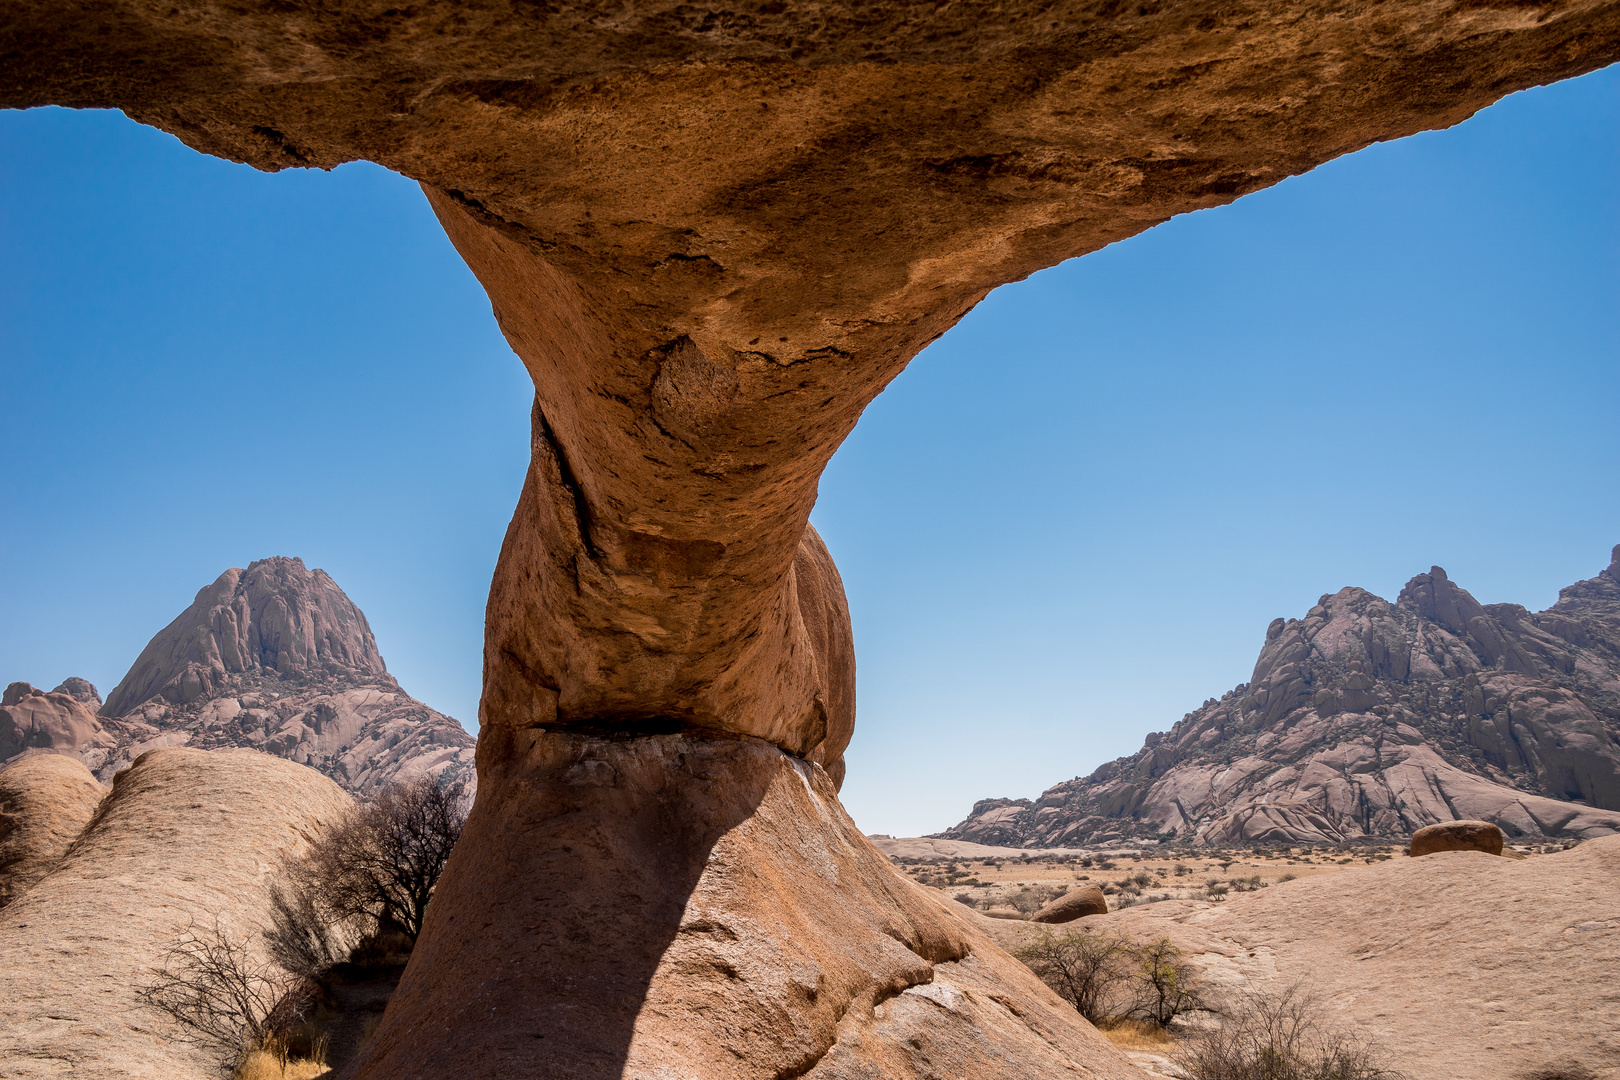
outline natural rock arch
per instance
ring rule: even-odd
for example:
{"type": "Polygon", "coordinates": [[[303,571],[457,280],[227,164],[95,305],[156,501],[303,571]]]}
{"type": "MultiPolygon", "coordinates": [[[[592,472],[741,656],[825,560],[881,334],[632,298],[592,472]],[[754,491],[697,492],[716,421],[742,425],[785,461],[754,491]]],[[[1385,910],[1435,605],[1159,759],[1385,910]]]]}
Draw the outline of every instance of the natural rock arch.
{"type": "Polygon", "coordinates": [[[0,21],[0,106],[118,107],[205,152],[269,169],[370,159],[418,180],[536,383],[532,462],[493,582],[487,620],[478,806],[408,978],[358,1075],[494,1075],[515,1067],[546,1075],[826,1076],[867,1067],[900,1077],[948,1057],[954,1076],[1035,1072],[1036,1061],[1116,1075],[1125,1066],[939,905],[907,889],[851,829],[832,794],[853,722],[853,659],[837,570],[807,523],[820,472],[865,407],[910,358],[994,288],[1187,211],[1226,202],[1376,141],[1455,123],[1510,91],[1592,70],[1620,58],[1620,2],[1420,0],[1334,3],[735,3],[387,5],[105,1],[73,6],[23,0],[0,21]]]}

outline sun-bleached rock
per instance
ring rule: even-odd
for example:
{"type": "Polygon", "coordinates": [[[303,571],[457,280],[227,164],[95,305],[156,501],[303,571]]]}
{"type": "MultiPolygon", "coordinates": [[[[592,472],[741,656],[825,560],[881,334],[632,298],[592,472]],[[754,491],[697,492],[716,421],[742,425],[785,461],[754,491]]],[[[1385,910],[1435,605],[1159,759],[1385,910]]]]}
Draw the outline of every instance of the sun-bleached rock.
{"type": "Polygon", "coordinates": [[[1504,847],[1504,837],[1501,829],[1492,823],[1474,820],[1455,820],[1428,826],[1418,830],[1411,837],[1408,854],[1415,857],[1446,851],[1480,851],[1493,855],[1501,855],[1504,847]]]}
{"type": "Polygon", "coordinates": [[[52,869],[91,819],[107,791],[75,757],[39,752],[0,768],[0,908],[9,903],[52,869]]]}
{"type": "Polygon", "coordinates": [[[1058,924],[1067,923],[1083,917],[1109,913],[1106,898],[1099,885],[1086,885],[1071,890],[1046,904],[1031,915],[1029,921],[1046,924],[1058,924]]]}
{"type": "Polygon", "coordinates": [[[1458,817],[1490,821],[1511,837],[1595,837],[1620,833],[1620,712],[1613,689],[1620,684],[1620,547],[1607,570],[1565,589],[1554,607],[1534,615],[1514,605],[1480,605],[1437,567],[1410,580],[1395,605],[1355,587],[1327,596],[1301,620],[1273,621],[1251,681],[1189,714],[1167,733],[1150,735],[1142,751],[1045,791],[1039,800],[983,799],[964,822],[941,835],[952,839],[1019,846],[1077,844],[1121,837],[1168,835],[1216,844],[1334,842],[1361,837],[1397,837],[1458,817]]]}
{"type": "MultiPolygon", "coordinates": [[[[1413,1080],[1497,1080],[1538,1075],[1605,1076],[1620,1063],[1620,1031],[1613,1022],[1615,972],[1620,964],[1620,836],[1585,841],[1571,850],[1514,861],[1478,851],[1459,851],[1441,858],[1406,858],[1283,883],[1217,903],[1173,900],[1140,904],[1086,922],[1140,941],[1167,935],[1197,967],[1217,1003],[1245,990],[1276,991],[1296,983],[1317,997],[1329,1019],[1378,1045],[1388,1065],[1413,1080]]],[[[1007,947],[1016,947],[1042,931],[1025,923],[968,916],[1007,947]]]]}
{"type": "MultiPolygon", "coordinates": [[[[183,1029],[136,997],[171,943],[193,924],[208,930],[217,923],[239,941],[261,950],[260,932],[269,925],[268,882],[284,856],[298,853],[353,805],[349,796],[323,775],[289,762],[252,751],[212,753],[168,748],[146,754],[118,776],[99,814],[51,873],[3,909],[0,925],[0,1078],[54,1077],[66,1071],[85,1080],[143,1078],[154,1080],[202,1080],[219,1077],[220,1060],[205,1048],[186,1040],[183,1029]]],[[[36,757],[12,768],[34,766],[36,757]]]]}

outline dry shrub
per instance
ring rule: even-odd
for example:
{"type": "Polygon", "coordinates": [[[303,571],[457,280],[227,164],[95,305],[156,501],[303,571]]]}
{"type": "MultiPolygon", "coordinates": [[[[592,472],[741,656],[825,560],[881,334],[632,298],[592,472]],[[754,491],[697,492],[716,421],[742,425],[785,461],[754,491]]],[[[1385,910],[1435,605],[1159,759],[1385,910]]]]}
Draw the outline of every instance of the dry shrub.
{"type": "Polygon", "coordinates": [[[1008,903],[1023,914],[1032,914],[1054,899],[1063,894],[1064,890],[1054,886],[1026,886],[1011,898],[1008,903]]]}
{"type": "Polygon", "coordinates": [[[1147,1051],[1166,1051],[1176,1046],[1176,1040],[1166,1029],[1155,1024],[1139,1020],[1126,1019],[1104,1026],[1101,1030],[1112,1043],[1121,1049],[1147,1051]]]}
{"type": "Polygon", "coordinates": [[[350,956],[361,940],[403,936],[407,952],[420,932],[431,896],[466,821],[468,802],[463,784],[442,785],[433,777],[425,776],[393,784],[364,801],[355,813],[319,839],[304,860],[288,865],[272,892],[274,926],[265,936],[277,961],[291,971],[312,975],[350,956]]]}
{"type": "Polygon", "coordinates": [[[234,1072],[234,1080],[314,1080],[329,1073],[328,1065],[322,1060],[295,1060],[286,1058],[268,1050],[256,1050],[245,1056],[234,1072]]]}
{"type": "Polygon", "coordinates": [[[1181,952],[1164,936],[1145,943],[1134,943],[1114,932],[1082,926],[1060,933],[1048,933],[1013,954],[1091,1023],[1103,1027],[1134,1019],[1163,1029],[1180,1015],[1205,1008],[1192,966],[1183,961],[1181,952]]]}
{"type": "Polygon", "coordinates": [[[1194,968],[1182,959],[1182,952],[1163,936],[1131,947],[1130,956],[1135,965],[1134,978],[1135,999],[1132,1014],[1164,1028],[1182,1014],[1206,1009],[1194,968]]]}
{"type": "Polygon", "coordinates": [[[183,1026],[186,1037],[220,1051],[228,1071],[249,1054],[281,1036],[300,1019],[305,1002],[304,980],[274,963],[259,961],[252,956],[247,942],[232,938],[215,915],[207,928],[193,922],[166,951],[163,964],[149,984],[137,988],[137,995],[149,1005],[168,1014],[183,1026]]]}
{"type": "Polygon", "coordinates": [[[1319,1000],[1296,984],[1274,994],[1253,993],[1242,996],[1229,1011],[1220,1027],[1198,1038],[1173,1056],[1189,1080],[1400,1080],[1400,1074],[1383,1067],[1370,1044],[1325,1022],[1319,1000]]]}
{"type": "Polygon", "coordinates": [[[1040,939],[1015,951],[1013,955],[1027,965],[1044,982],[1091,1023],[1101,1025],[1124,1017],[1130,1003],[1121,1000],[1121,991],[1128,976],[1130,942],[1112,931],[1094,930],[1083,925],[1061,933],[1045,932],[1040,939]]]}

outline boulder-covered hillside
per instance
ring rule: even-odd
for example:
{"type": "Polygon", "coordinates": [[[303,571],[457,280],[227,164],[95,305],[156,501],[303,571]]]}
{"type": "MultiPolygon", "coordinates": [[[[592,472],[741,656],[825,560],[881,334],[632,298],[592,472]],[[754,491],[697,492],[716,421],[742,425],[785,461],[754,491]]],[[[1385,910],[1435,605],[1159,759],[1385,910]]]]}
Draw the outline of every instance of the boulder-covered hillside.
{"type": "Polygon", "coordinates": [[[987,799],[942,837],[995,845],[1054,846],[1153,836],[1215,844],[1255,842],[1339,842],[1365,837],[1400,837],[1436,821],[1473,818],[1497,822],[1509,836],[1600,836],[1620,832],[1620,549],[1618,545],[1607,570],[1564,589],[1553,607],[1535,614],[1516,604],[1481,605],[1437,567],[1408,581],[1394,604],[1357,587],[1326,596],[1300,620],[1274,620],[1250,681],[1188,714],[1166,733],[1149,734],[1141,751],[1045,791],[1039,799],[987,799]]]}
{"type": "Polygon", "coordinates": [[[274,557],[229,570],[198,593],[193,603],[150,641],[103,704],[94,685],[74,677],[48,693],[21,681],[10,684],[0,699],[0,764],[30,752],[64,753],[81,759],[104,783],[146,750],[170,746],[216,749],[252,748],[316,768],[353,793],[367,793],[393,780],[424,772],[473,782],[473,739],[456,721],[411,698],[388,672],[364,615],[323,569],[308,570],[299,558],[274,557]]]}

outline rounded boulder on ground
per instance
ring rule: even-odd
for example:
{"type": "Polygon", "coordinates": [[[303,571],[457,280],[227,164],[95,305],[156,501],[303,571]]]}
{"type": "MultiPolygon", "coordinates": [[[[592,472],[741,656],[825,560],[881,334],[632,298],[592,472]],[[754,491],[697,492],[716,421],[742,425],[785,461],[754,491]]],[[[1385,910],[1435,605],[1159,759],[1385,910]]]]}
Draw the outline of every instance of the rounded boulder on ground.
{"type": "Polygon", "coordinates": [[[1416,857],[1447,851],[1481,851],[1494,855],[1501,855],[1504,847],[1504,834],[1498,826],[1489,822],[1474,820],[1458,820],[1439,823],[1421,828],[1414,833],[1410,841],[1409,856],[1416,857]]]}
{"type": "Polygon", "coordinates": [[[1045,905],[1031,916],[1031,921],[1039,923],[1058,924],[1070,922],[1089,915],[1107,914],[1109,909],[1102,889],[1095,885],[1087,885],[1071,891],[1045,905]]]}

